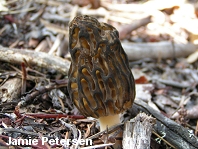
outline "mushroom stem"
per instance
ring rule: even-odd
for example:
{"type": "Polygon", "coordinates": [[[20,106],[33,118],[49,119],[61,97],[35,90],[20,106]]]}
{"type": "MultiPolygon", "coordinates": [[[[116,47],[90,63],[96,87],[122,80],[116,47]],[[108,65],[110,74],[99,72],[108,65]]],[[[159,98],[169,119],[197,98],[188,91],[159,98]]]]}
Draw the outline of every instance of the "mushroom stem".
{"type": "MultiPolygon", "coordinates": [[[[112,126],[120,123],[120,119],[119,114],[115,114],[117,115],[104,116],[99,118],[100,126],[100,131],[102,131],[106,130],[107,126],[108,128],[112,126]]],[[[116,140],[115,144],[113,146],[114,149],[118,149],[122,148],[122,141],[118,140],[116,140]]],[[[119,132],[118,137],[122,137],[122,133],[120,133],[119,132]]]]}
{"type": "Polygon", "coordinates": [[[99,118],[100,126],[100,131],[104,131],[108,126],[108,128],[112,126],[120,123],[120,121],[119,114],[115,114],[117,115],[104,116],[99,118]]]}

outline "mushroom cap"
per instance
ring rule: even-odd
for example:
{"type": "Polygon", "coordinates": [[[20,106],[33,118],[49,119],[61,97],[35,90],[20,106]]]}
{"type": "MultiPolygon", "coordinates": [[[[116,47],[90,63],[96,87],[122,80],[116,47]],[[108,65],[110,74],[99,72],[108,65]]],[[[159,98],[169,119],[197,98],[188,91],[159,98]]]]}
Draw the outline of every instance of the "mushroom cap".
{"type": "Polygon", "coordinates": [[[104,116],[119,114],[132,106],[135,96],[135,85],[133,76],[129,67],[129,64],[127,56],[123,49],[119,40],[119,34],[117,30],[112,26],[108,24],[104,23],[99,23],[96,18],[84,15],[86,16],[78,16],[73,19],[70,23],[69,28],[69,49],[71,56],[71,63],[69,72],[68,77],[69,75],[68,89],[70,97],[73,101],[75,105],[83,115],[98,118],[104,116]]]}

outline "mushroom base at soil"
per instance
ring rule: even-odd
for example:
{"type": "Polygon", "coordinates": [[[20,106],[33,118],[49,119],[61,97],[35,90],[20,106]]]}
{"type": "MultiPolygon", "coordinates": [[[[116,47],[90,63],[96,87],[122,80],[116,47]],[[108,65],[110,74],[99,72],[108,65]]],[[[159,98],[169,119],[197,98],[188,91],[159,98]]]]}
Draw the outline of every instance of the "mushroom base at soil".
{"type": "MultiPolygon", "coordinates": [[[[120,119],[119,114],[115,114],[117,115],[104,116],[99,118],[100,126],[100,131],[103,131],[110,127],[120,123],[120,119]]],[[[114,149],[118,149],[122,148],[122,141],[120,140],[115,140],[115,144],[113,145],[114,149]]],[[[122,137],[122,132],[121,132],[115,137],[122,137]]]]}
{"type": "Polygon", "coordinates": [[[105,128],[108,128],[112,126],[120,123],[120,121],[119,114],[115,115],[105,116],[99,118],[100,126],[100,131],[103,131],[107,129],[105,128]]]}

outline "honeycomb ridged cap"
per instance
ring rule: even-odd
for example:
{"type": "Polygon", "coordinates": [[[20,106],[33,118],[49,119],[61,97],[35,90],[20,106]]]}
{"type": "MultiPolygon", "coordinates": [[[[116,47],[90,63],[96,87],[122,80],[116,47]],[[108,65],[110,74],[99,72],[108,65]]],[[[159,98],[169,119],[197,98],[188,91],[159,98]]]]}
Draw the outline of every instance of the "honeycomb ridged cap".
{"type": "Polygon", "coordinates": [[[112,26],[108,24],[104,23],[99,23],[97,19],[93,17],[87,16],[77,16],[70,22],[69,31],[69,48],[71,56],[71,63],[69,73],[68,92],[69,90],[70,97],[73,101],[75,105],[83,115],[98,118],[104,116],[118,114],[124,111],[132,106],[135,96],[135,85],[133,76],[129,67],[129,64],[127,56],[123,49],[119,40],[119,34],[117,30],[112,26]]]}

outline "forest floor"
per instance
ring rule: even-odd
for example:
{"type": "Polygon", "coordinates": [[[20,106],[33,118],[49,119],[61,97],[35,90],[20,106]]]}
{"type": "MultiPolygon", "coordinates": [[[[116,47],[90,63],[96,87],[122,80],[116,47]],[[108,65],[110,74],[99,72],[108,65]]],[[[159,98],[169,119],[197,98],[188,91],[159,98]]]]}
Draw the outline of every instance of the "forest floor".
{"type": "MultiPolygon", "coordinates": [[[[198,53],[198,1],[192,1],[175,0],[171,1],[155,0],[151,1],[133,0],[87,0],[83,1],[73,0],[1,0],[0,3],[0,146],[8,147],[21,148],[29,147],[34,148],[89,148],[97,148],[102,147],[111,148],[111,142],[104,139],[104,133],[93,139],[93,145],[79,144],[74,144],[71,140],[87,139],[100,132],[98,120],[94,118],[82,116],[74,105],[69,96],[67,88],[68,74],[71,58],[68,48],[69,44],[69,24],[76,15],[87,15],[95,17],[101,22],[105,22],[115,27],[119,32],[119,38],[128,57],[130,67],[134,76],[136,85],[136,99],[141,100],[167,118],[175,122],[180,126],[190,131],[196,140],[188,148],[196,148],[198,144],[198,53]],[[68,140],[71,139],[68,144],[52,143],[56,138],[68,140]],[[29,143],[22,144],[25,139],[29,139],[29,143]],[[42,139],[48,140],[43,144],[42,139]],[[38,143],[33,143],[34,138],[38,143]],[[17,138],[22,140],[17,142],[17,138]]],[[[177,143],[171,142],[165,136],[152,134],[151,139],[151,149],[166,148],[178,148],[177,143]]],[[[123,123],[131,119],[135,116],[128,111],[121,115],[123,123]]]]}

